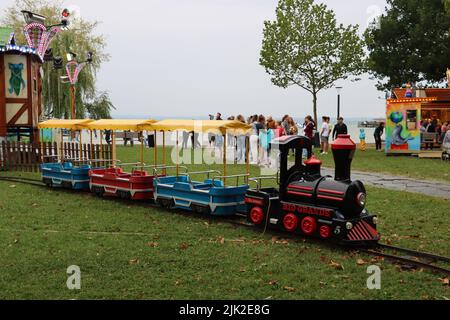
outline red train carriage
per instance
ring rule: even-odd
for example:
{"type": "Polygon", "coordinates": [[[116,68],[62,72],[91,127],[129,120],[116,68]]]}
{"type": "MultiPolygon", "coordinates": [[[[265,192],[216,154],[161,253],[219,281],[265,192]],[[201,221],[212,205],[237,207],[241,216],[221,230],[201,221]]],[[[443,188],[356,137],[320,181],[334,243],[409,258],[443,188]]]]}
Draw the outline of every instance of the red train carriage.
{"type": "Polygon", "coordinates": [[[147,171],[134,169],[128,173],[123,171],[123,168],[96,169],[89,171],[90,183],[90,188],[92,192],[99,196],[102,196],[106,194],[112,195],[116,195],[124,199],[142,200],[147,199],[153,199],[153,181],[154,177],[153,175],[149,175],[147,171]]]}
{"type": "Polygon", "coordinates": [[[311,141],[307,138],[299,136],[291,136],[279,138],[272,143],[272,150],[280,149],[280,176],[279,189],[273,188],[262,188],[250,189],[246,195],[249,221],[256,225],[270,227],[301,235],[314,237],[349,245],[367,245],[376,244],[379,239],[379,235],[376,229],[377,218],[369,213],[365,208],[366,202],[366,191],[363,184],[359,181],[351,181],[350,176],[351,163],[356,147],[348,135],[342,135],[333,143],[332,148],[336,166],[335,179],[320,174],[321,162],[312,155],[311,141]],[[288,170],[288,154],[291,149],[295,149],[295,162],[288,170]],[[303,161],[302,156],[305,149],[309,160],[303,161]]]}
{"type": "MultiPolygon", "coordinates": [[[[90,181],[89,183],[91,191],[99,196],[108,195],[112,195],[127,199],[138,200],[153,199],[153,169],[157,166],[145,166],[143,156],[144,145],[143,136],[143,131],[148,130],[152,130],[152,124],[156,121],[150,120],[124,120],[109,119],[105,120],[99,120],[88,124],[87,128],[90,130],[110,130],[112,137],[112,164],[111,168],[102,168],[94,169],[89,172],[90,181]],[[129,164],[116,165],[116,146],[115,131],[123,131],[125,130],[130,131],[139,132],[141,137],[140,162],[129,164]],[[125,167],[131,167],[130,172],[124,172],[125,167]],[[145,170],[149,169],[150,173],[145,170]]],[[[155,147],[155,162],[156,160],[156,145],[155,147]]]]}

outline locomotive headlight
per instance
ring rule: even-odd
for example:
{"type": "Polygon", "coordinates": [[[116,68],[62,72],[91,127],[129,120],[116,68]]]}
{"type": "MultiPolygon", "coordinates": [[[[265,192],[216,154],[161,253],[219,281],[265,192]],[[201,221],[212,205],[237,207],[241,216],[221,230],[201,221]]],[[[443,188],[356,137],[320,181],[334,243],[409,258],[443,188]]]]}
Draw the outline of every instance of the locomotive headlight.
{"type": "Polygon", "coordinates": [[[347,222],[346,224],[346,228],[349,230],[351,230],[353,228],[353,224],[351,222],[347,222]]]}
{"type": "Polygon", "coordinates": [[[378,222],[378,218],[377,217],[373,217],[373,221],[372,219],[373,224],[375,224],[375,226],[378,222]]]}
{"type": "Polygon", "coordinates": [[[365,207],[366,203],[366,194],[362,192],[361,192],[357,195],[356,199],[358,204],[363,208],[365,207]]]}

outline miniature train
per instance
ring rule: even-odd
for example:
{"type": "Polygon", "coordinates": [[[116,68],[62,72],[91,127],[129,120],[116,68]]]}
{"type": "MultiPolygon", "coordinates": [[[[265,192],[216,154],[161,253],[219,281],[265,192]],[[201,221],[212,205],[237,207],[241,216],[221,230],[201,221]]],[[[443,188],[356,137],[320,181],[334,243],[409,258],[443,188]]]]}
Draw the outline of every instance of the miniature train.
{"type": "Polygon", "coordinates": [[[272,148],[280,149],[280,184],[279,189],[271,188],[260,188],[248,190],[245,200],[248,206],[248,220],[258,226],[267,226],[296,234],[329,240],[347,245],[365,245],[376,244],[380,238],[376,229],[377,217],[371,214],[365,209],[366,203],[366,191],[364,185],[359,181],[351,181],[350,176],[351,163],[356,146],[348,135],[342,135],[332,144],[332,148],[336,166],[335,179],[321,175],[321,162],[311,154],[311,143],[309,139],[297,136],[288,136],[280,138],[272,143],[272,148]],[[288,170],[288,155],[290,149],[295,149],[295,164],[288,170]],[[302,155],[305,149],[309,159],[302,164],[302,155]]]}
{"type": "Polygon", "coordinates": [[[321,162],[312,155],[311,140],[302,136],[285,136],[271,141],[271,147],[274,152],[278,149],[280,166],[278,188],[260,188],[262,178],[249,179],[257,184],[256,188],[250,188],[247,174],[233,177],[246,177],[244,184],[235,186],[225,186],[219,176],[209,177],[215,171],[196,172],[191,174],[205,173],[209,176],[202,182],[192,181],[188,172],[166,175],[166,166],[148,166],[150,172],[136,167],[129,173],[124,173],[121,168],[91,168],[87,166],[76,167],[68,163],[42,165],[43,181],[49,186],[61,186],[76,189],[89,189],[98,196],[115,195],[123,199],[144,200],[153,200],[164,208],[179,208],[210,215],[229,216],[244,212],[252,225],[272,228],[299,235],[318,238],[346,245],[366,246],[376,244],[380,238],[376,228],[377,218],[366,210],[366,191],[362,182],[352,181],[350,176],[352,160],[356,147],[350,136],[342,135],[331,145],[336,166],[335,178],[321,175],[321,162]],[[289,167],[289,154],[291,149],[295,149],[295,163],[289,167]],[[303,161],[303,154],[307,154],[307,160],[303,161]]]}

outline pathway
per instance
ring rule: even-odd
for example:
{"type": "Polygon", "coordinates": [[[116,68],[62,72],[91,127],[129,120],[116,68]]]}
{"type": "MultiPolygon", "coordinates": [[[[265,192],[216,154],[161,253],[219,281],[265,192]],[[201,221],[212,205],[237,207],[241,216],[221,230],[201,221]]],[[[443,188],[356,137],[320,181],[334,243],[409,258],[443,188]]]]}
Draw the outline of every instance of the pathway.
{"type": "MultiPolygon", "coordinates": [[[[380,173],[365,172],[357,171],[352,171],[352,180],[359,180],[368,185],[389,189],[391,190],[404,191],[423,194],[430,196],[440,197],[446,199],[450,199],[450,183],[425,180],[421,180],[398,176],[380,173]]],[[[324,168],[322,170],[322,174],[327,175],[334,176],[334,169],[324,168]]]]}

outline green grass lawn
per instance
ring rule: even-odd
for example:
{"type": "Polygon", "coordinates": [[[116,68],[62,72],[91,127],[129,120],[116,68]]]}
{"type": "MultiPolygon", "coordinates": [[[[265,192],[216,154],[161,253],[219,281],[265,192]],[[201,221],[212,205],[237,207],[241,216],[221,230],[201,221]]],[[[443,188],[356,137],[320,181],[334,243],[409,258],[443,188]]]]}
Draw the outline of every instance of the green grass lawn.
{"type": "MultiPolygon", "coordinates": [[[[416,157],[406,156],[386,156],[384,152],[377,151],[374,149],[369,149],[364,152],[357,150],[353,162],[352,169],[362,171],[384,173],[400,176],[404,176],[412,178],[431,180],[438,180],[450,182],[450,163],[437,159],[420,159],[416,157]]],[[[323,161],[324,166],[329,167],[334,167],[334,163],[332,155],[330,151],[328,155],[321,155],[317,156],[323,161]]],[[[318,149],[316,154],[319,154],[318,149]]]]}
{"type": "MultiPolygon", "coordinates": [[[[150,204],[125,202],[114,199],[98,199],[91,194],[49,189],[0,181],[0,288],[0,298],[6,299],[193,299],[450,299],[448,286],[442,285],[441,276],[425,271],[403,271],[393,264],[356,252],[348,252],[306,239],[283,239],[278,235],[232,226],[224,221],[186,214],[173,213],[154,208],[150,204]],[[382,267],[382,290],[370,290],[366,289],[367,267],[370,263],[382,267]],[[78,292],[66,289],[66,268],[71,265],[78,265],[81,269],[82,288],[78,292]]],[[[450,201],[400,192],[391,191],[370,187],[368,208],[380,216],[379,230],[383,233],[383,240],[399,245],[443,255],[450,255],[448,244],[450,201]]],[[[135,160],[135,151],[131,148],[119,148],[120,158],[127,162],[135,160]]],[[[242,172],[243,166],[230,166],[230,172],[242,172]]],[[[257,169],[252,167],[252,175],[258,175],[257,169]]],[[[153,158],[147,153],[148,163],[153,158]]],[[[36,174],[22,174],[29,177],[36,174]]]]}

